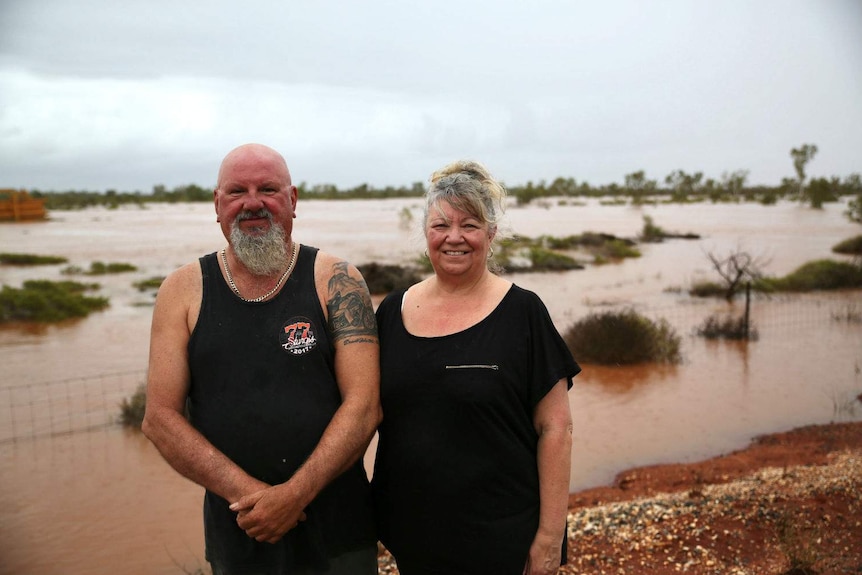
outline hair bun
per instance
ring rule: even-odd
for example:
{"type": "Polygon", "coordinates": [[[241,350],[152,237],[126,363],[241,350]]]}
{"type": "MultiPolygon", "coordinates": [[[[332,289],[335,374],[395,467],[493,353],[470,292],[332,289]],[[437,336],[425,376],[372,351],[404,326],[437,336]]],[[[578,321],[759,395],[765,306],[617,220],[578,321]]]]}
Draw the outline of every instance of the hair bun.
{"type": "Polygon", "coordinates": [[[481,181],[487,181],[492,180],[492,177],[487,169],[481,164],[477,162],[469,160],[458,160],[434,172],[430,178],[430,182],[434,183],[445,177],[460,174],[464,174],[473,179],[481,181]]]}

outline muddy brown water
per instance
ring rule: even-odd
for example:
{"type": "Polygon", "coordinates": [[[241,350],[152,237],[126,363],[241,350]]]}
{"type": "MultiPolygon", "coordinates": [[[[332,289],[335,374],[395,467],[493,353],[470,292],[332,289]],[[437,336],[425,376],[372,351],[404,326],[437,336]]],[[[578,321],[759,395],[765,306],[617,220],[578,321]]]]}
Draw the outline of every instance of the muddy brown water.
{"type": "MultiPolygon", "coordinates": [[[[861,418],[862,407],[852,399],[862,391],[862,324],[833,319],[862,313],[862,292],[822,293],[754,300],[751,313],[761,338],[751,343],[708,342],[691,334],[707,314],[727,311],[725,302],[692,299],[680,293],[696,279],[716,279],[705,254],[742,249],[768,260],[767,273],[782,276],[808,260],[836,257],[830,247],[862,230],[843,216],[844,205],[830,204],[821,212],[785,202],[776,206],[730,205],[603,206],[594,201],[578,205],[555,202],[508,210],[511,231],[524,235],[569,235],[591,231],[636,237],[647,214],[665,231],[701,233],[700,241],[675,240],[641,246],[643,257],[566,273],[513,275],[514,282],[541,295],[560,331],[592,311],[632,306],[651,317],[667,319],[682,337],[684,363],[674,366],[603,367],[587,365],[569,395],[575,424],[571,490],[608,483],[618,471],[637,465],[696,460],[742,447],[754,436],[808,424],[861,418]]],[[[182,573],[204,567],[199,488],[175,474],[141,435],[113,425],[89,431],[0,442],[0,574],[182,573]]],[[[52,213],[48,223],[0,225],[0,251],[61,255],[85,269],[93,261],[134,263],[139,272],[96,278],[112,307],[83,320],[38,329],[22,326],[0,329],[0,429],[8,434],[15,417],[9,400],[24,385],[33,384],[27,393],[72,394],[75,387],[108,374],[124,373],[121,385],[133,389],[146,369],[152,295],[136,291],[131,282],[165,273],[223,245],[211,206],[201,203],[52,213]]],[[[295,237],[356,262],[406,263],[421,253],[424,246],[405,214],[419,219],[418,200],[300,201],[295,237]]],[[[60,266],[21,268],[0,266],[0,284],[16,286],[28,278],[61,279],[60,266]]]]}

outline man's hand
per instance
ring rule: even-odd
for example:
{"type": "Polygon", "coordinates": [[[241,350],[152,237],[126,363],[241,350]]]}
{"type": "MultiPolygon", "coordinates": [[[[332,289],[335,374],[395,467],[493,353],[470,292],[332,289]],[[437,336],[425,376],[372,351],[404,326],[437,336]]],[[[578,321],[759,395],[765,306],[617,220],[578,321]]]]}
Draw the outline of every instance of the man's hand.
{"type": "Polygon", "coordinates": [[[281,539],[287,532],[306,519],[306,515],[295,498],[288,495],[285,485],[280,485],[267,488],[243,497],[229,506],[231,510],[237,512],[237,524],[250,537],[260,542],[275,543],[281,539]]]}

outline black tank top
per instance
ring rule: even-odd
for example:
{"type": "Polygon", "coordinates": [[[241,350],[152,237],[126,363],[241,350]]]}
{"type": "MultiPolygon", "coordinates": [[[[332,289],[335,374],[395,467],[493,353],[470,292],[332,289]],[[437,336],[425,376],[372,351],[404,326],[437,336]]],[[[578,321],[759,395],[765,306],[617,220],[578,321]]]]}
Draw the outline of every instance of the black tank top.
{"type": "MultiPolygon", "coordinates": [[[[189,407],[192,424],[218,449],[252,476],[272,485],[285,482],[310,455],[341,402],[334,371],[332,346],[314,282],[315,248],[302,245],[294,271],[274,299],[256,304],[243,301],[230,290],[221,274],[215,252],[200,259],[204,285],[201,310],[188,346],[191,381],[189,407]]],[[[307,518],[276,545],[256,542],[239,529],[226,501],[212,493],[206,493],[204,511],[207,557],[233,567],[263,567],[272,573],[289,572],[291,566],[325,564],[325,559],[376,541],[371,515],[368,482],[361,460],[326,488],[306,510],[307,518]]]]}

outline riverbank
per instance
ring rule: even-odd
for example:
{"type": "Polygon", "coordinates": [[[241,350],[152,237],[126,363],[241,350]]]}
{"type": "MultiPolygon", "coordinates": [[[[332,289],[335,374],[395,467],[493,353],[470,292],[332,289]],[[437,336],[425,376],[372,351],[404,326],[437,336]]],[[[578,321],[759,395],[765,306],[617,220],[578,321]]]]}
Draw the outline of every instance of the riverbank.
{"type": "MultiPolygon", "coordinates": [[[[620,473],[612,485],[573,493],[569,500],[569,564],[559,571],[563,574],[610,574],[649,573],[653,575],[679,574],[833,575],[862,572],[862,422],[807,427],[754,439],[748,448],[697,463],[649,466],[620,473]]],[[[397,574],[389,555],[382,555],[380,573],[397,574]]]]}

